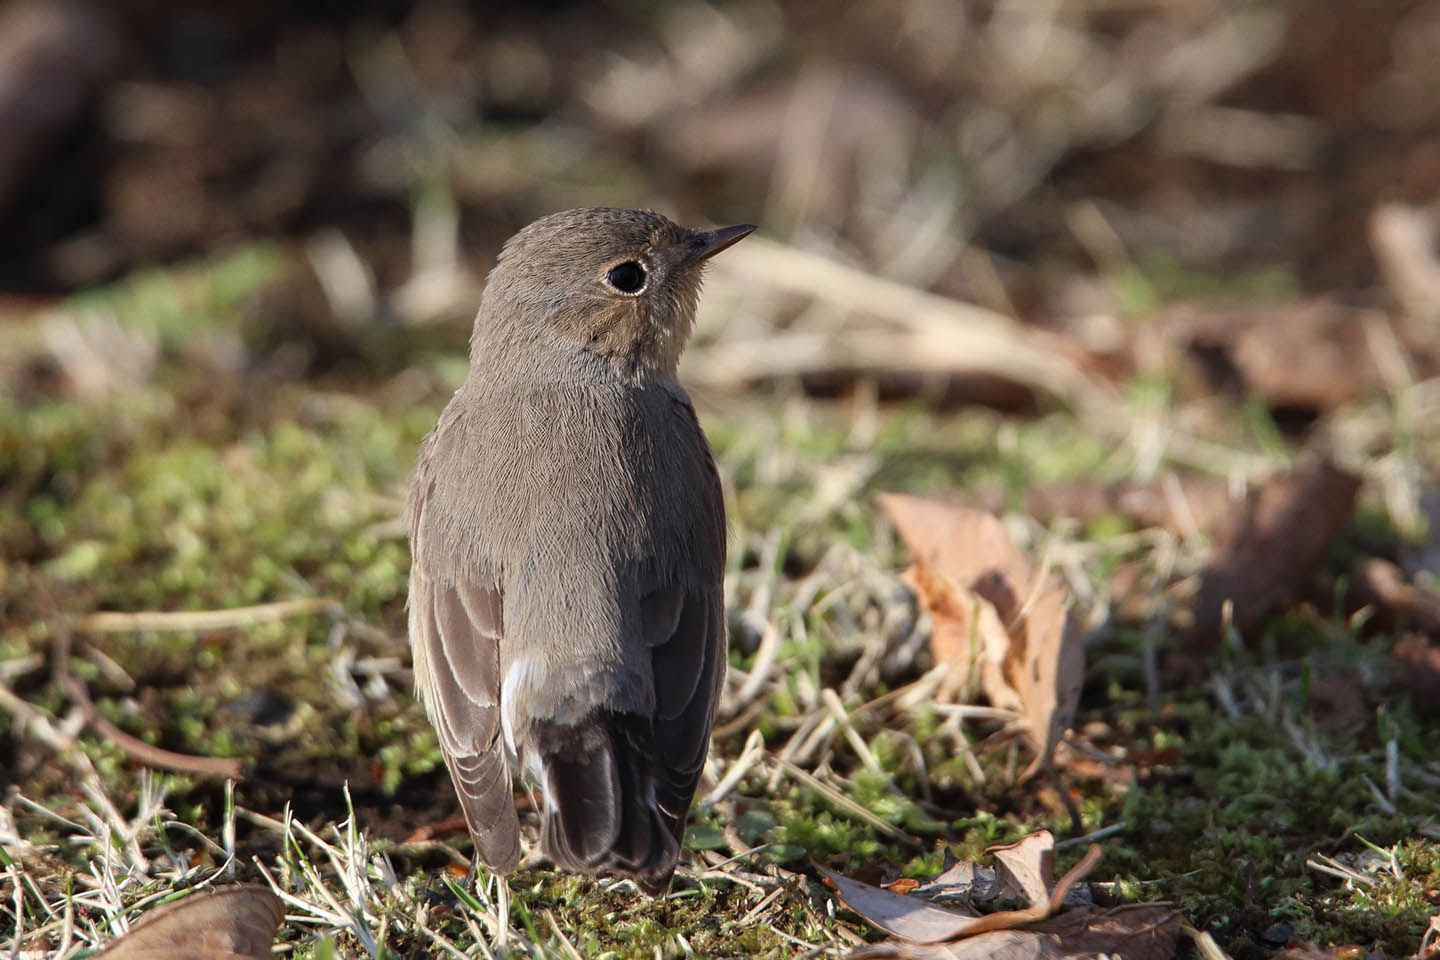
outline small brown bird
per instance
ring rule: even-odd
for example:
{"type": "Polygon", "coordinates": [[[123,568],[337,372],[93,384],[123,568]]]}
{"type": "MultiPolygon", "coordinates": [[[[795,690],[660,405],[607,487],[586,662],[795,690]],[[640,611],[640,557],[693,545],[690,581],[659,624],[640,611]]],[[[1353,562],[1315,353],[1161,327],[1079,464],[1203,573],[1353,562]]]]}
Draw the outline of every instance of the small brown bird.
{"type": "Polygon", "coordinates": [[[753,225],[690,231],[651,211],[595,208],[566,211],[538,219],[509,240],[487,282],[471,339],[469,372],[422,446],[407,508],[412,559],[409,630],[417,683],[449,768],[480,860],[497,873],[509,873],[521,854],[510,761],[543,792],[541,849],[569,871],[626,875],[652,896],[665,889],[674,871],[689,808],[705,758],[726,659],[722,580],[725,555],[725,510],[712,455],[675,367],[692,327],[705,260],[751,233],[753,225]]]}

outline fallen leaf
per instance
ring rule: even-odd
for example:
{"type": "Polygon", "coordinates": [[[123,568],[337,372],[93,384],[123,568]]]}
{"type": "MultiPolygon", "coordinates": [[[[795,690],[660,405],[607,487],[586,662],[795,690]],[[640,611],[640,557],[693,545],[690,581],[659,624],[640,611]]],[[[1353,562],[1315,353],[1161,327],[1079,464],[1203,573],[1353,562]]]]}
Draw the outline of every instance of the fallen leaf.
{"type": "Polygon", "coordinates": [[[1233,605],[1233,623],[1242,633],[1256,626],[1269,612],[1288,603],[1300,594],[1321,560],[1329,542],[1351,515],[1360,483],[1360,478],[1325,459],[1291,472],[1275,475],[1250,493],[1215,537],[1211,557],[1202,574],[1199,589],[1191,605],[1192,622],[1187,634],[1187,645],[1193,651],[1210,649],[1219,642],[1222,625],[1222,612],[1227,600],[1233,605]]]}
{"type": "Polygon", "coordinates": [[[968,861],[963,861],[954,864],[939,875],[915,889],[915,895],[934,901],[965,899],[972,903],[980,903],[992,901],[999,895],[1000,886],[994,870],[968,861]]]}
{"type": "Polygon", "coordinates": [[[129,932],[107,946],[96,955],[97,960],[170,960],[178,956],[205,957],[211,960],[269,960],[276,931],[283,917],[283,903],[268,887],[251,884],[229,886],[190,894],[179,900],[164,904],[145,913],[129,932]]]}
{"type": "Polygon", "coordinates": [[[990,847],[986,850],[995,858],[1001,880],[1017,898],[1033,906],[1046,903],[1050,897],[1054,863],[1054,837],[1048,830],[1040,830],[1009,844],[990,847]]]}
{"type": "Polygon", "coordinates": [[[1024,710],[1019,691],[1005,681],[1004,664],[1012,644],[1011,637],[994,605],[976,593],[961,586],[926,560],[916,557],[903,579],[913,587],[922,603],[932,613],[931,655],[935,664],[949,664],[953,667],[936,692],[942,702],[963,699],[973,674],[978,673],[981,687],[995,707],[1020,713],[1024,710]]]}
{"type": "Polygon", "coordinates": [[[1322,413],[1386,385],[1368,344],[1365,324],[1386,319],[1379,311],[1356,309],[1324,297],[1283,304],[1247,305],[1220,309],[1192,304],[1178,304],[1163,310],[1154,319],[1164,338],[1185,352],[1185,360],[1198,369],[1209,388],[1230,386],[1263,397],[1271,407],[1322,413]]]}
{"type": "Polygon", "coordinates": [[[933,944],[1037,921],[1058,911],[1066,895],[1100,861],[1100,848],[1092,844],[1085,856],[1052,887],[1050,874],[1053,858],[1054,840],[1049,831],[1038,831],[1016,843],[989,848],[997,861],[997,874],[1007,879],[1013,891],[1030,903],[1026,908],[980,914],[965,904],[942,908],[916,895],[907,896],[847,877],[822,867],[817,868],[830,887],[837,891],[845,906],[882,931],[916,944],[933,944]]]}
{"type": "Polygon", "coordinates": [[[936,663],[951,663],[963,678],[977,665],[981,687],[992,704],[1018,712],[1018,724],[1037,755],[1022,777],[1028,777],[1049,766],[1054,747],[1073,720],[1084,672],[1083,640],[1066,611],[1066,590],[1054,574],[1037,574],[994,515],[946,500],[886,493],[879,500],[912,553],[912,582],[936,624],[932,651],[936,663]]]}
{"type": "Polygon", "coordinates": [[[965,906],[937,906],[919,897],[903,895],[852,879],[819,866],[819,871],[829,885],[835,890],[846,907],[880,930],[915,943],[939,943],[963,936],[980,917],[979,913],[965,906]]]}
{"type": "Polygon", "coordinates": [[[846,955],[848,960],[995,960],[1079,960],[1102,956],[1122,957],[1126,960],[1167,960],[1174,956],[1182,927],[1181,916],[1174,908],[1161,904],[1124,906],[1103,911],[1086,908],[1074,910],[1020,928],[993,931],[954,942],[926,945],[887,943],[863,947],[846,955]]]}

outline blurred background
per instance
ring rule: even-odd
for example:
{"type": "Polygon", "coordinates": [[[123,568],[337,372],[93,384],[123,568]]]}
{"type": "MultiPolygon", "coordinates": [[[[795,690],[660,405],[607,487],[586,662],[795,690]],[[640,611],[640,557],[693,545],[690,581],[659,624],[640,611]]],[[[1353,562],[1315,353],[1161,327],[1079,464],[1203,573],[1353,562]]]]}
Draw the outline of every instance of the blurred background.
{"type": "MultiPolygon", "coordinates": [[[[928,614],[895,576],[906,555],[872,499],[877,490],[949,492],[1002,511],[1019,545],[1064,574],[1091,660],[1078,725],[1106,747],[1218,769],[1271,736],[1315,800],[1312,837],[1332,838],[1330,803],[1360,816],[1390,768],[1355,766],[1345,800],[1273,721],[1275,705],[1243,684],[1212,701],[1215,645],[1250,649],[1306,699],[1336,754],[1374,758],[1400,742],[1434,796],[1433,729],[1414,717],[1440,698],[1440,0],[840,0],[208,3],[177,0],[2,0],[0,25],[0,691],[15,691],[0,719],[0,842],[69,835],[38,854],[34,890],[54,891],[85,845],[62,828],[12,798],[67,808],[78,782],[103,784],[134,829],[122,857],[134,869],[161,802],[210,837],[230,799],[206,776],[168,773],[158,801],[108,732],[82,738],[91,771],[57,764],[26,718],[99,716],[133,737],[186,754],[243,759],[241,854],[274,854],[273,818],[336,822],[353,810],[374,843],[395,843],[401,866],[445,863],[413,830],[455,815],[454,798],[411,684],[403,635],[407,553],[398,513],[417,444],[464,373],[468,329],[499,244],[538,215],[576,205],[649,206],[693,227],[753,221],[761,229],[710,266],[698,330],[681,369],[717,451],[731,519],[732,678],[750,705],[722,715],[716,773],[762,728],[771,751],[802,729],[815,775],[849,797],[859,762],[840,732],[809,737],[838,677],[847,706],[919,678],[930,665],[928,614]],[[116,622],[103,613],[189,611],[219,618],[116,622]],[[1170,696],[1224,727],[1194,736],[1170,696]],[[1242,513],[1258,526],[1214,532],[1242,513]]],[[[1193,848],[1214,798],[1202,772],[1195,809],[1158,805],[1155,831],[1104,869],[1168,877],[1231,950],[1254,956],[1278,899],[1324,893],[1287,849],[1193,848]],[[1239,856],[1296,887],[1233,890],[1239,856]]],[[[1077,812],[1054,794],[1014,790],[1015,759],[961,763],[961,720],[939,729],[920,697],[910,715],[864,720],[861,736],[907,735],[932,766],[857,795],[897,824],[916,795],[944,841],[975,843],[1077,812]]],[[[873,835],[794,819],[829,808],[776,775],[744,781],[745,799],[779,824],[748,839],[825,858],[873,835]]],[[[1136,800],[1099,789],[1075,794],[1091,829],[1124,812],[1144,831],[1136,800]]],[[[1342,941],[1411,943],[1417,898],[1397,926],[1343,928],[1342,941]]],[[[581,902],[555,908],[569,924],[591,924],[581,902]]]]}
{"type": "MultiPolygon", "coordinates": [[[[1011,358],[1026,371],[989,369],[991,352],[930,326],[908,339],[839,335],[904,326],[916,306],[882,285],[836,291],[810,254],[1059,334],[1049,345],[1111,383],[1166,362],[1155,352],[1177,347],[1208,387],[1259,387],[1288,426],[1378,383],[1374,370],[1344,362],[1359,337],[1356,308],[1401,304],[1407,318],[1434,313],[1433,203],[1440,190],[1440,5],[1422,0],[1307,2],[1096,0],[1092,2],[734,2],[254,4],[9,0],[0,11],[0,282],[11,314],[158,265],[228,256],[264,244],[284,262],[290,287],[266,303],[265,335],[305,353],[305,369],[331,367],[348,352],[393,357],[399,330],[441,322],[464,328],[497,245],[537,214],[582,203],[652,207],[694,224],[752,221],[788,249],[769,257],[752,249],[712,312],[734,323],[702,334],[734,341],[691,377],[724,386],[798,376],[810,393],[844,392],[863,373],[885,393],[914,393],[919,371],[951,401],[1024,410],[1057,371],[1011,358]],[[1301,298],[1309,304],[1266,333],[1248,317],[1162,317],[1140,336],[1124,324],[1166,301],[1217,294],[1228,299],[1301,298]],[[1323,345],[1282,359],[1274,349],[1298,339],[1323,345]]],[[[1397,335],[1427,373],[1434,368],[1433,328],[1405,320],[1397,335]]]]}
{"type": "Polygon", "coordinates": [[[7,133],[0,165],[0,283],[15,293],[54,294],[103,283],[140,266],[231,250],[256,240],[340,231],[382,292],[456,254],[466,271],[482,270],[497,242],[539,213],[577,203],[648,204],[684,218],[761,221],[768,233],[950,296],[1008,300],[1026,317],[1053,314],[1066,273],[1091,273],[1125,256],[1212,270],[1275,271],[1301,289],[1373,294],[1379,274],[1368,225],[1381,202],[1429,203],[1440,189],[1439,8],[1423,0],[1292,2],[1097,0],[1090,2],[642,2],[255,4],[9,0],[0,10],[0,118],[7,133]]]}

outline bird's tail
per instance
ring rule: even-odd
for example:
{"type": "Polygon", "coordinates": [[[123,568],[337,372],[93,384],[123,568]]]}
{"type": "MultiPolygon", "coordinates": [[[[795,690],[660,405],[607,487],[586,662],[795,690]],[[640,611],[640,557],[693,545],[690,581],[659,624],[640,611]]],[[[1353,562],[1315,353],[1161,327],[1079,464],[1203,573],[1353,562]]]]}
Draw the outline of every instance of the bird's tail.
{"type": "Polygon", "coordinates": [[[596,711],[576,725],[538,724],[534,730],[534,745],[540,761],[545,806],[541,843],[546,854],[562,867],[576,872],[618,874],[632,878],[643,891],[653,896],[666,889],[676,865],[695,779],[691,772],[667,769],[657,749],[649,719],[596,711]]]}

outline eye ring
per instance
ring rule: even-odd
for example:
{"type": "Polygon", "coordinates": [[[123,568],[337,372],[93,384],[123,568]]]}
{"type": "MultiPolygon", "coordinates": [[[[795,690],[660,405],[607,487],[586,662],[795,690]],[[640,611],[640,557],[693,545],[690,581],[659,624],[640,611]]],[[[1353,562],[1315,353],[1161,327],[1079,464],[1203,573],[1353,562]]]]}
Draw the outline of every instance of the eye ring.
{"type": "Polygon", "coordinates": [[[643,264],[635,260],[627,260],[613,266],[605,273],[605,282],[613,289],[623,294],[630,295],[636,295],[644,289],[648,281],[648,274],[643,264]]]}

